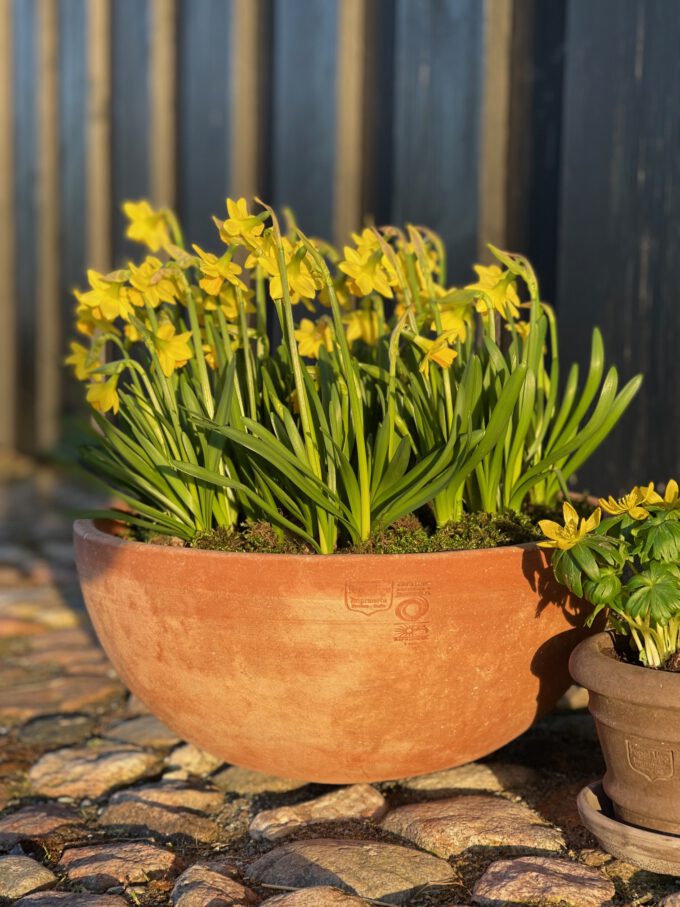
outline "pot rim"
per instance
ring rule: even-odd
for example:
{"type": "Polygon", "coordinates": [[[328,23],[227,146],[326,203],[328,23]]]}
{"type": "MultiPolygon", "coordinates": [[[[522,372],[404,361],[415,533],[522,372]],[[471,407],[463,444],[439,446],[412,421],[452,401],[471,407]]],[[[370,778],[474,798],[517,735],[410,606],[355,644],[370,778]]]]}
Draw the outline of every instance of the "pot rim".
{"type": "Polygon", "coordinates": [[[73,527],[74,537],[113,549],[139,549],[161,551],[169,557],[208,556],[227,558],[266,559],[305,563],[329,560],[356,563],[359,558],[366,563],[372,559],[399,558],[436,558],[462,556],[475,557],[507,556],[512,553],[537,552],[546,552],[550,550],[539,547],[537,542],[532,542],[488,548],[472,549],[463,549],[435,552],[381,553],[348,553],[318,554],[313,552],[302,554],[259,552],[230,552],[193,548],[156,545],[122,538],[96,525],[104,521],[83,518],[75,520],[73,527]]]}
{"type": "Polygon", "coordinates": [[[611,631],[604,631],[583,640],[572,652],[569,667],[572,678],[593,693],[606,697],[644,706],[652,706],[678,710],[680,706],[680,674],[650,668],[620,661],[610,655],[614,650],[611,631]]]}

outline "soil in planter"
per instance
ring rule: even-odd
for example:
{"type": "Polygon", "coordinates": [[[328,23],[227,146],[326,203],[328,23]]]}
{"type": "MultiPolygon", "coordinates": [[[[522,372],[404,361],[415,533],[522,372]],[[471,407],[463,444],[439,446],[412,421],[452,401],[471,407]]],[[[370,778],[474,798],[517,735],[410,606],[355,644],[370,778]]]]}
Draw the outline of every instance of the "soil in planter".
{"type": "MultiPolygon", "coordinates": [[[[541,533],[528,515],[513,513],[497,514],[473,513],[464,515],[460,521],[438,528],[426,525],[426,521],[413,514],[403,517],[361,545],[341,544],[337,550],[342,553],[367,553],[384,554],[425,553],[498,547],[534,541],[541,538],[541,533]]],[[[247,522],[237,532],[228,532],[223,527],[200,533],[191,541],[191,547],[206,550],[237,552],[312,554],[312,549],[293,535],[278,535],[270,524],[261,522],[247,522]]],[[[179,541],[157,536],[148,536],[142,540],[160,544],[184,544],[179,541]]]]}
{"type": "Polygon", "coordinates": [[[680,673],[680,653],[676,653],[669,658],[660,668],[648,668],[639,661],[637,650],[632,647],[630,637],[612,633],[613,649],[605,653],[621,662],[650,670],[657,670],[675,673],[680,673]]]}

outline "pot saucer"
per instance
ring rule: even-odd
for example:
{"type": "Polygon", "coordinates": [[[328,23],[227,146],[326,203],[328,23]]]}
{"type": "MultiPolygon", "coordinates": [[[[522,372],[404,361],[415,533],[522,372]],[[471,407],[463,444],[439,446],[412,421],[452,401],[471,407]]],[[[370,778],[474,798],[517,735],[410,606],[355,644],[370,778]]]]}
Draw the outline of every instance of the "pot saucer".
{"type": "Polygon", "coordinates": [[[680,837],[660,832],[656,832],[629,825],[615,818],[611,802],[603,790],[602,781],[597,781],[583,788],[577,798],[577,807],[583,824],[596,838],[602,849],[616,857],[651,872],[680,876],[680,837]]]}

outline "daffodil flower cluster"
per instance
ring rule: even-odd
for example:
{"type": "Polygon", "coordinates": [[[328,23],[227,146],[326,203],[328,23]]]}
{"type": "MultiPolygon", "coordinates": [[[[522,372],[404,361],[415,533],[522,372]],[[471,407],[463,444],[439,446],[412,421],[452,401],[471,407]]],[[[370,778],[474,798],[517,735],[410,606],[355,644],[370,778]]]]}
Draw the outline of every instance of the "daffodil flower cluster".
{"type": "Polygon", "coordinates": [[[564,526],[549,520],[540,521],[540,526],[546,538],[540,545],[554,549],[551,564],[557,580],[578,596],[584,598],[594,606],[589,623],[603,610],[607,612],[611,628],[629,637],[641,663],[650,667],[660,668],[680,650],[680,498],[677,480],[671,479],[666,486],[663,495],[656,491],[653,483],[636,487],[620,498],[600,498],[598,506],[588,518],[580,517],[572,503],[565,502],[563,510],[564,526]]]}
{"type": "Polygon", "coordinates": [[[590,371],[581,389],[574,369],[560,382],[556,316],[540,296],[535,275],[526,259],[490,247],[497,263],[474,266],[475,280],[461,286],[449,285],[443,241],[427,227],[363,227],[340,252],[324,241],[308,237],[287,213],[285,231],[270,206],[227,198],[225,218],[215,218],[215,241],[206,247],[186,242],[175,214],[142,201],[124,203],[128,238],[147,247],[147,256],[108,273],[87,271],[87,287],[75,293],[75,339],[67,359],[92,408],[99,436],[83,455],[90,469],[106,480],[128,507],[123,518],[152,530],[190,540],[196,532],[216,526],[235,528],[245,519],[267,520],[280,532],[293,532],[323,554],[335,551],[339,541],[364,542],[375,530],[427,505],[439,525],[459,518],[464,510],[518,510],[526,500],[551,504],[571,475],[612,429],[636,392],[639,378],[619,389],[615,368],[605,374],[601,336],[594,331],[590,371]]]}

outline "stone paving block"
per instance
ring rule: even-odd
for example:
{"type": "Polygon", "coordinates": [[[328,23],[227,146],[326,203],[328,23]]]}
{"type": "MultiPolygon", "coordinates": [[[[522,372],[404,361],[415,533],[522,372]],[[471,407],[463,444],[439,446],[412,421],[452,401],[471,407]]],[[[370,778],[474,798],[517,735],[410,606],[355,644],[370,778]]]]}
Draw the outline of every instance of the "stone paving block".
{"type": "Polygon", "coordinates": [[[24,840],[35,841],[41,841],[68,829],[72,829],[82,824],[82,820],[79,814],[71,808],[59,803],[31,804],[0,818],[0,850],[11,850],[15,845],[24,840]]]}
{"type": "Polygon", "coordinates": [[[475,885],[473,892],[473,901],[483,907],[499,907],[508,903],[533,907],[611,907],[615,893],[615,886],[599,871],[565,859],[540,857],[522,857],[517,859],[497,861],[491,865],[475,885]]]}
{"type": "Polygon", "coordinates": [[[156,717],[150,714],[137,716],[116,724],[106,729],[102,735],[107,739],[128,743],[147,748],[168,750],[180,743],[180,738],[169,728],[156,717]]]}
{"type": "Polygon", "coordinates": [[[25,895],[53,887],[57,882],[57,878],[51,871],[36,861],[26,856],[16,855],[0,857],[0,898],[18,899],[25,895]]]}
{"type": "Polygon", "coordinates": [[[62,749],[44,755],[29,771],[29,780],[36,793],[49,797],[68,797],[76,799],[97,798],[118,788],[150,776],[159,771],[162,764],[159,756],[134,746],[123,744],[103,743],[98,741],[93,745],[62,749]]]}
{"type": "Polygon", "coordinates": [[[69,847],[65,849],[59,863],[59,869],[65,871],[70,881],[91,891],[102,893],[119,884],[123,885],[145,883],[151,880],[164,879],[174,875],[183,867],[176,854],[164,848],[144,842],[112,842],[103,844],[69,847]]]}
{"type": "Polygon", "coordinates": [[[234,879],[235,867],[220,861],[198,862],[186,870],[177,880],[171,894],[171,900],[174,907],[246,907],[259,903],[260,899],[253,891],[234,879]]]}
{"type": "Polygon", "coordinates": [[[381,818],[387,810],[387,804],[383,796],[373,787],[366,783],[338,789],[318,798],[291,806],[286,806],[260,812],[250,824],[249,833],[256,840],[264,839],[274,841],[289,835],[299,828],[313,824],[339,820],[345,820],[366,818],[377,819],[381,818]]]}
{"type": "Polygon", "coordinates": [[[451,792],[465,790],[476,790],[494,792],[513,790],[519,790],[536,785],[541,780],[538,772],[526,766],[500,763],[479,763],[473,762],[453,768],[406,779],[400,782],[405,789],[416,791],[424,796],[445,796],[451,792]]]}

